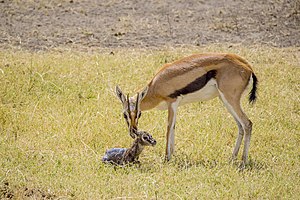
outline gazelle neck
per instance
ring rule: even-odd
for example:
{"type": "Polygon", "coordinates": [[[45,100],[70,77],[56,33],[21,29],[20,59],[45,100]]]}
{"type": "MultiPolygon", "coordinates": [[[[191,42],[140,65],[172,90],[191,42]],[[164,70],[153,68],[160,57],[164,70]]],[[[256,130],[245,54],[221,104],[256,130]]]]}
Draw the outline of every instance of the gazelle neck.
{"type": "Polygon", "coordinates": [[[143,100],[140,103],[140,107],[141,111],[149,110],[154,108],[163,100],[162,98],[158,96],[153,94],[153,91],[151,85],[151,81],[148,85],[149,88],[147,93],[143,100]]]}

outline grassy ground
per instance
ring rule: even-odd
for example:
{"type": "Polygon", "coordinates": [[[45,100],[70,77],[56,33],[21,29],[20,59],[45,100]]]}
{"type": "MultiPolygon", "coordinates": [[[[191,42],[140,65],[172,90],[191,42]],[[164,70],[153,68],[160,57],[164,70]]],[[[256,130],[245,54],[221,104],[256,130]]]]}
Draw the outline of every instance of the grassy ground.
{"type": "Polygon", "coordinates": [[[299,76],[299,49],[293,48],[280,49],[263,47],[241,47],[227,48],[223,46],[210,46],[205,48],[191,49],[167,49],[163,51],[137,50],[116,50],[113,55],[106,51],[95,53],[63,52],[58,51],[39,53],[0,51],[0,198],[29,199],[51,198],[68,199],[233,199],[299,199],[300,184],[299,123],[299,76]],[[142,165],[121,168],[103,165],[100,160],[106,149],[113,147],[127,147],[132,143],[121,115],[121,105],[113,92],[115,84],[119,84],[122,89],[132,94],[147,83],[162,64],[190,54],[204,51],[216,51],[236,53],[247,59],[252,65],[259,80],[259,94],[257,103],[253,106],[248,105],[245,98],[243,102],[246,113],[254,123],[253,134],[250,149],[250,162],[245,171],[239,172],[236,165],[231,165],[227,163],[234,145],[237,133],[237,128],[234,121],[217,98],[208,102],[186,105],[179,109],[176,134],[176,154],[170,163],[163,163],[167,112],[154,110],[144,113],[140,121],[140,128],[149,131],[158,142],[157,146],[146,148],[140,159],[142,165]]]}

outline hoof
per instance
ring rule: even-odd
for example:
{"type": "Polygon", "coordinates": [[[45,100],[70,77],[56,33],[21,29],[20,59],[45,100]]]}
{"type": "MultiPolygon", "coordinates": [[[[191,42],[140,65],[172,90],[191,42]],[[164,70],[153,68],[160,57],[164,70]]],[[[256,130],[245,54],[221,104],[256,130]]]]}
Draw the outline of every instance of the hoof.
{"type": "Polygon", "coordinates": [[[167,156],[167,154],[164,159],[164,162],[169,162],[171,160],[171,156],[167,156]]]}
{"type": "Polygon", "coordinates": [[[239,166],[239,171],[243,171],[244,170],[246,166],[244,161],[242,161],[242,162],[239,166]]]}

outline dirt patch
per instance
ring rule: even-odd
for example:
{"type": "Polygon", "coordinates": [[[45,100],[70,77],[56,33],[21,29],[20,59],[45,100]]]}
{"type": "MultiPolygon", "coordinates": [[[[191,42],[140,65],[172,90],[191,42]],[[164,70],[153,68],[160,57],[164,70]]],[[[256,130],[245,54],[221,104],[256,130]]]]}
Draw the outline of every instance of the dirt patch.
{"type": "Polygon", "coordinates": [[[75,0],[30,1],[0,0],[0,48],[15,47],[32,50],[45,50],[62,46],[69,48],[84,47],[88,48],[95,47],[104,48],[127,47],[157,47],[185,45],[204,45],[214,43],[260,44],[279,47],[300,46],[300,0],[268,0],[264,1],[254,0],[214,0],[210,1],[194,0],[187,1],[177,0],[168,0],[164,1],[154,0],[138,0],[126,1],[112,0],[108,1],[88,0],[83,1],[75,0]]]}
{"type": "Polygon", "coordinates": [[[56,199],[56,196],[52,194],[51,194],[48,192],[43,191],[40,189],[34,189],[24,188],[23,193],[24,196],[28,198],[39,199],[56,199]]]}
{"type": "Polygon", "coordinates": [[[14,193],[13,192],[9,187],[9,183],[8,182],[4,182],[6,183],[3,183],[3,185],[0,185],[0,199],[12,199],[14,197],[14,193]]]}
{"type": "Polygon", "coordinates": [[[57,199],[56,195],[54,195],[48,192],[46,192],[40,189],[33,188],[29,188],[25,187],[23,188],[13,189],[8,182],[4,182],[1,186],[0,184],[0,199],[45,199],[43,200],[57,199]]]}

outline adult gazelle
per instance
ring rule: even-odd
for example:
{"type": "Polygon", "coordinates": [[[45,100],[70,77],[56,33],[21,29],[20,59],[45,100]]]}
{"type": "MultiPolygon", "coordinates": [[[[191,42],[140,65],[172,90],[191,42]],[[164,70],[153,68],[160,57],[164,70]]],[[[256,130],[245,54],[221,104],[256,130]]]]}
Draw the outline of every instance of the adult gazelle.
{"type": "Polygon", "coordinates": [[[163,66],[143,90],[142,90],[135,96],[131,97],[125,96],[118,86],[116,86],[116,93],[123,105],[123,114],[129,129],[130,134],[133,138],[137,131],[138,121],[141,115],[141,111],[149,110],[153,108],[164,109],[168,109],[168,123],[166,139],[166,159],[170,160],[174,150],[174,139],[176,116],[178,106],[188,103],[199,101],[205,101],[216,97],[220,98],[229,112],[236,121],[238,128],[238,135],[232,156],[232,160],[236,158],[244,136],[244,148],[242,158],[242,167],[244,167],[247,161],[251,135],[252,127],[252,123],[241,108],[241,98],[248,85],[253,85],[249,95],[249,102],[254,103],[256,99],[257,79],[250,65],[242,58],[234,54],[214,53],[208,53],[193,55],[163,66]]]}

